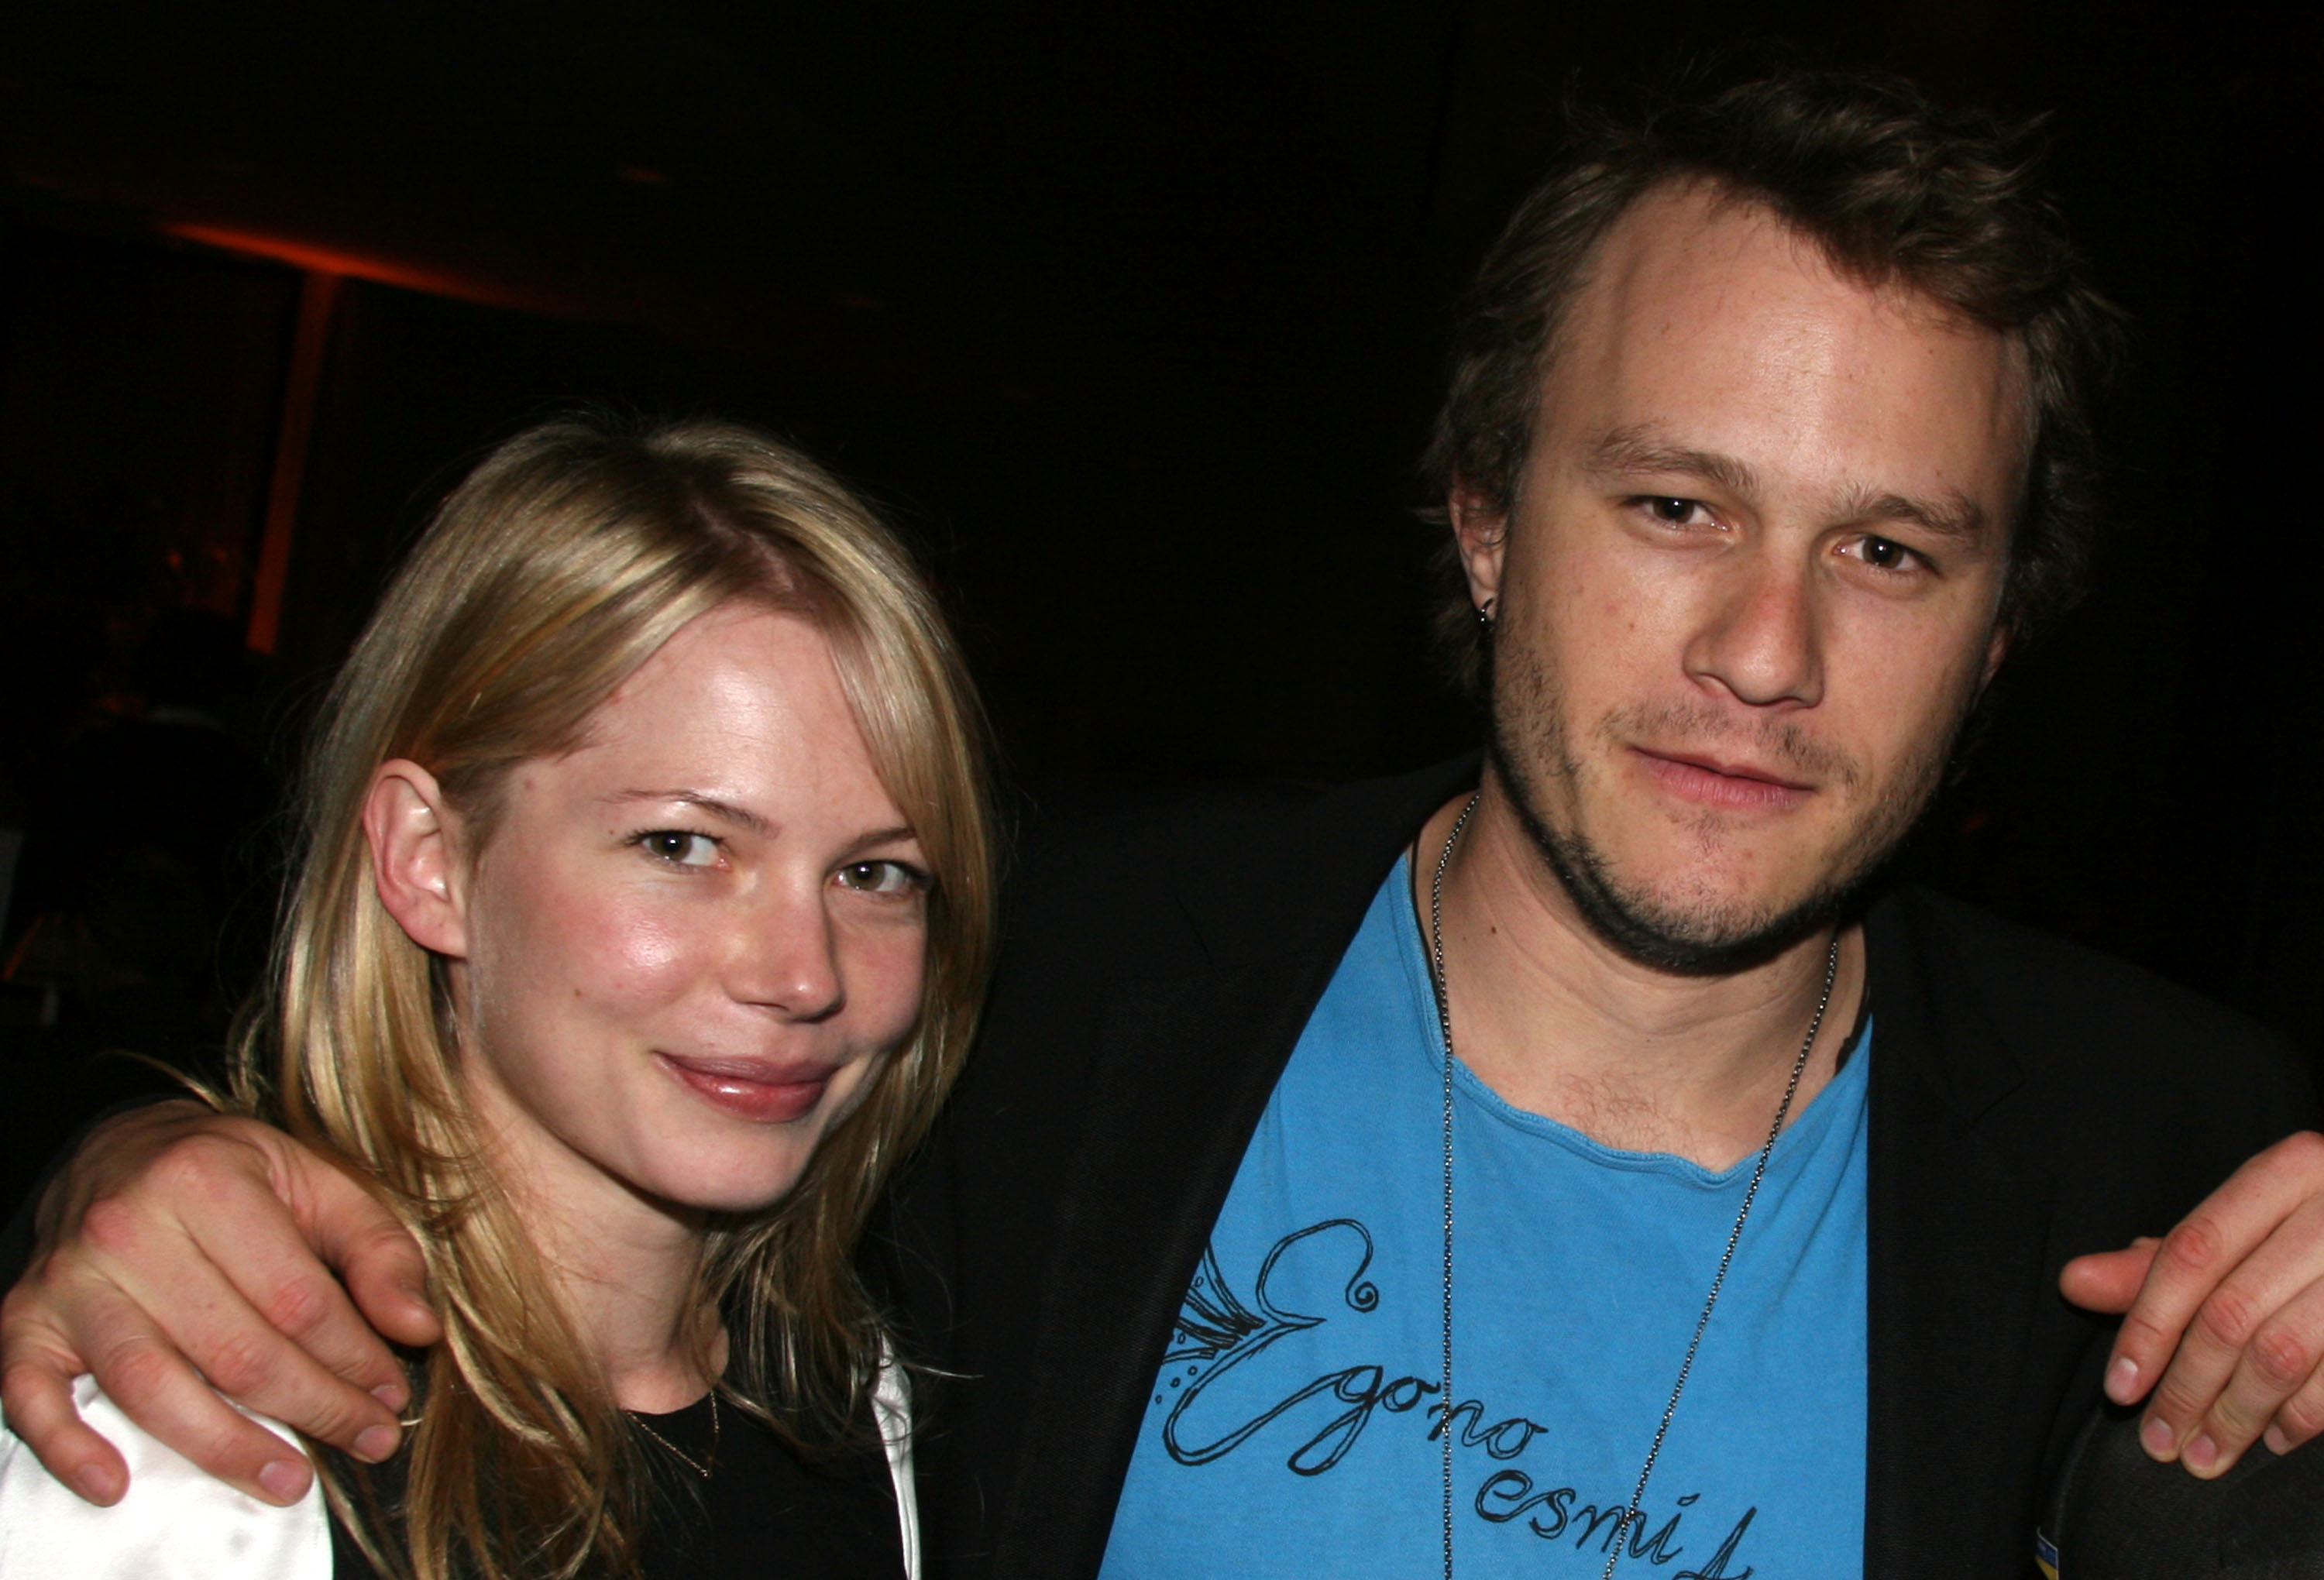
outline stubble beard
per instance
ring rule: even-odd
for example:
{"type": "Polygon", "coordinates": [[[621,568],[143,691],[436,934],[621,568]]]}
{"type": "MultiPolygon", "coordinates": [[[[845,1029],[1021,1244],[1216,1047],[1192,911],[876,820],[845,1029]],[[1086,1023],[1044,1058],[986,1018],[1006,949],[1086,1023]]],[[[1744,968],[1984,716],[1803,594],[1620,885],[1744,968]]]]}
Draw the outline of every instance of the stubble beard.
{"type": "MultiPolygon", "coordinates": [[[[1705,895],[1697,904],[1666,897],[1625,877],[1575,816],[1568,825],[1553,814],[1549,781],[1564,787],[1563,804],[1579,809],[1586,769],[1574,749],[1561,685],[1536,657],[1511,652],[1494,655],[1489,773],[1498,778],[1530,841],[1591,931],[1620,954],[1643,965],[1676,975],[1722,976],[1771,960],[1846,914],[1866,883],[1901,843],[1935,795],[1969,705],[1965,698],[1945,724],[1904,761],[1831,852],[1815,884],[1789,902],[1724,903],[1705,895]]],[[[1593,734],[1615,746],[1648,726],[1702,741],[1737,734],[1732,726],[1706,711],[1643,706],[1615,711],[1594,726],[1593,734]]],[[[1859,767],[1783,724],[1751,735],[1762,753],[1800,765],[1824,783],[1852,789],[1864,779],[1859,767]]],[[[1716,814],[1706,813],[1700,830],[1706,852],[1720,832],[1716,814]]]]}

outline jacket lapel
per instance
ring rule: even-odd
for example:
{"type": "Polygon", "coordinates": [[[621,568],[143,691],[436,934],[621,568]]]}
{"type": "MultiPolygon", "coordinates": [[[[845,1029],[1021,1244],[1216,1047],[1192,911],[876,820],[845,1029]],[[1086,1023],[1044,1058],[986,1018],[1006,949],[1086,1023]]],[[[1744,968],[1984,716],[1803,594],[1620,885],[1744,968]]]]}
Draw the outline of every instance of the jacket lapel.
{"type": "Polygon", "coordinates": [[[1893,901],[1876,908],[1868,924],[1875,1025],[1871,1094],[1869,1238],[1869,1411],[1867,1474],[1866,1573],[1884,1576],[1980,1575],[2024,1572],[2034,1539],[2030,1494],[2041,1438],[2022,1422],[2021,1374],[2042,1296],[2053,1180],[1979,1136],[1977,1121],[2019,1082],[2016,1061],[1965,996],[1942,991],[1945,964],[1930,937],[1912,927],[1907,905],[1893,901]]]}

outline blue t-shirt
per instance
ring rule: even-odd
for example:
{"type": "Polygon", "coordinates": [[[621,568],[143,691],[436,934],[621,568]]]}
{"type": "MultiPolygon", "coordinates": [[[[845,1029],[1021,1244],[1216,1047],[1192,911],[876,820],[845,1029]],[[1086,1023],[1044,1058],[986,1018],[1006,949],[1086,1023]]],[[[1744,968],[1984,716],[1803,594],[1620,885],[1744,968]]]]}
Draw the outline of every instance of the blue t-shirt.
{"type": "MultiPolygon", "coordinates": [[[[1411,1579],[1441,1573],[1442,1051],[1406,864],[1400,862],[1379,893],[1303,1033],[1243,1160],[1157,1377],[1107,1550],[1102,1580],[1277,1576],[1411,1579]]],[[[1623,1152],[1508,1104],[1456,1064],[1454,1372],[1455,1555],[1460,1575],[1599,1576],[1670,1393],[1757,1159],[1717,1174],[1674,1155],[1623,1152]]],[[[1869,1033],[1778,1143],[1618,1570],[1678,1580],[1803,1579],[1861,1574],[1867,1358],[1866,1119],[1869,1033]]]]}

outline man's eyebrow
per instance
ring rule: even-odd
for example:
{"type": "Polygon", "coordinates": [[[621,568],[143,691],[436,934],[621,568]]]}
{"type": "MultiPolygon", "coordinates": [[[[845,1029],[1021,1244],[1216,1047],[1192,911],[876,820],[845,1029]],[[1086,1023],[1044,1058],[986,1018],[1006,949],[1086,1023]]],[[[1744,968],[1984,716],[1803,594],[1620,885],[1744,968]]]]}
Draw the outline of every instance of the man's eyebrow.
{"type": "Polygon", "coordinates": [[[681,788],[666,789],[634,789],[613,793],[604,798],[609,804],[643,802],[687,804],[718,819],[763,836],[770,831],[771,825],[757,813],[702,792],[681,788]]]}
{"type": "Polygon", "coordinates": [[[1750,495],[1757,491],[1757,477],[1749,466],[1735,457],[1665,442],[1646,425],[1610,429],[1591,446],[1584,464],[1586,470],[1603,478],[1650,473],[1691,476],[1707,480],[1738,494],[1750,495]]]}
{"type": "Polygon", "coordinates": [[[1978,502],[1958,491],[1938,499],[1918,499],[1892,492],[1864,495],[1849,501],[1845,516],[1855,521],[1911,523],[1933,535],[1970,544],[1981,538],[1987,518],[1978,502]]]}

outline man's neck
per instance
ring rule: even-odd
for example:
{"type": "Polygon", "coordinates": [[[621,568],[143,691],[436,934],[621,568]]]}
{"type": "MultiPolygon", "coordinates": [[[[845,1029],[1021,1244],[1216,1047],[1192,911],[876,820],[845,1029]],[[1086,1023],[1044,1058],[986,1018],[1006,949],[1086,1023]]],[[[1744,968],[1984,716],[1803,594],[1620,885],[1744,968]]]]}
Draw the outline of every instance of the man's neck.
{"type": "MultiPolygon", "coordinates": [[[[1592,929],[1525,829],[1498,778],[1490,774],[1445,877],[1443,907],[1443,951],[1456,1054],[1474,1073],[1512,1106],[1554,1119],[1615,1148],[1674,1153],[1716,1170],[1731,1166],[1762,1146],[1821,997],[1831,932],[1821,929],[1769,960],[1728,974],[1680,975],[1639,963],[1618,951],[1592,929]]],[[[1862,995],[1864,956],[1860,929],[1843,932],[1837,982],[1792,1109],[1795,1116],[1831,1078],[1862,995]]],[[[1418,838],[1414,885],[1425,931],[1434,868],[1464,801],[1452,802],[1429,819],[1418,838]]]]}

